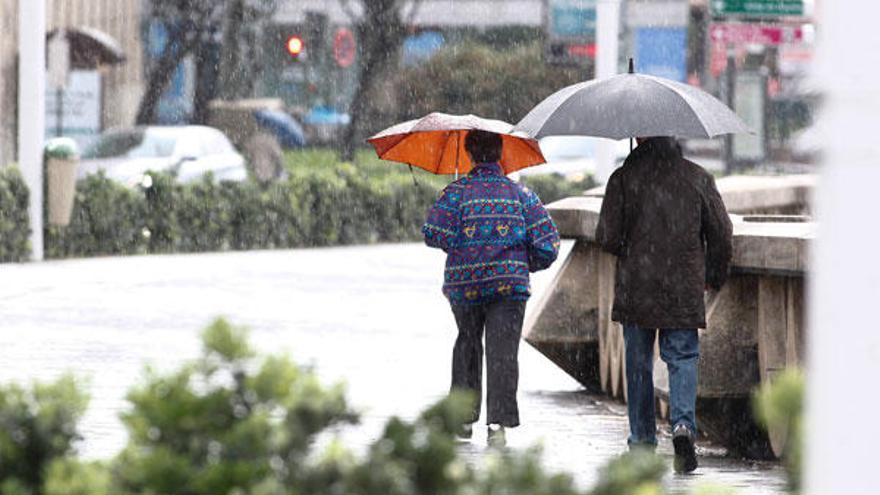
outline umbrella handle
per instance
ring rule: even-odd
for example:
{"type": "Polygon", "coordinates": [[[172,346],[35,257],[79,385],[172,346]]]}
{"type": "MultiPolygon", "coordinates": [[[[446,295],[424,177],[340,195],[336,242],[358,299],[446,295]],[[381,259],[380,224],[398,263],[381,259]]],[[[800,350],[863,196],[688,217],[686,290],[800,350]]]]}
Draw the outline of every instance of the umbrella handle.
{"type": "Polygon", "coordinates": [[[411,175],[413,180],[414,186],[418,187],[419,185],[416,178],[414,174],[413,168],[411,164],[408,164],[411,175]]]}
{"type": "Polygon", "coordinates": [[[460,152],[459,148],[460,144],[460,136],[461,136],[460,132],[456,132],[456,150],[455,169],[455,173],[454,180],[458,180],[459,176],[459,168],[460,152]]]}

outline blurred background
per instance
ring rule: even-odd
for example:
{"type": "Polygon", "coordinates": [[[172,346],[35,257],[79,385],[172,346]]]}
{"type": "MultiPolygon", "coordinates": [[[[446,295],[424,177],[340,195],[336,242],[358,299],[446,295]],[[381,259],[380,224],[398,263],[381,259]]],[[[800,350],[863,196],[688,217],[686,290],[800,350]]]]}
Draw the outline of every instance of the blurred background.
{"type": "MultiPolygon", "coordinates": [[[[349,161],[366,137],[389,125],[434,111],[470,113],[515,123],[536,103],[560,87],[595,76],[597,0],[428,0],[363,2],[354,0],[187,0],[49,0],[46,12],[48,65],[65,73],[60,84],[46,86],[45,137],[72,136],[88,158],[113,156],[114,150],[90,148],[107,130],[146,126],[208,125],[221,130],[244,157],[252,173],[280,176],[280,153],[304,146],[330,148],[349,161]]],[[[811,124],[818,97],[805,78],[812,61],[815,41],[815,0],[756,1],[734,0],[620,0],[618,66],[624,73],[628,57],[634,58],[637,72],[662,76],[700,87],[730,103],[755,131],[756,135],[687,143],[687,149],[712,170],[759,169],[771,171],[800,169],[815,162],[817,132],[803,131],[811,124]]],[[[16,161],[17,97],[17,0],[1,0],[3,33],[0,43],[0,165],[16,161]]],[[[541,144],[551,164],[534,172],[592,173],[595,143],[589,138],[553,138],[541,144]]],[[[227,146],[219,139],[202,147],[219,152],[227,146]]],[[[629,149],[623,144],[614,156],[621,159],[629,149]]]]}

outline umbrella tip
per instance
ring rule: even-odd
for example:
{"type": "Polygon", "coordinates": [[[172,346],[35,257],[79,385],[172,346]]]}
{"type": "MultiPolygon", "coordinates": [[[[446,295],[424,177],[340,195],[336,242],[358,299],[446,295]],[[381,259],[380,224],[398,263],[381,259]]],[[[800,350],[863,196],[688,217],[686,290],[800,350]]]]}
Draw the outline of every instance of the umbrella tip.
{"type": "Polygon", "coordinates": [[[631,57],[630,56],[628,63],[628,73],[632,74],[635,73],[634,66],[634,59],[631,57]]]}

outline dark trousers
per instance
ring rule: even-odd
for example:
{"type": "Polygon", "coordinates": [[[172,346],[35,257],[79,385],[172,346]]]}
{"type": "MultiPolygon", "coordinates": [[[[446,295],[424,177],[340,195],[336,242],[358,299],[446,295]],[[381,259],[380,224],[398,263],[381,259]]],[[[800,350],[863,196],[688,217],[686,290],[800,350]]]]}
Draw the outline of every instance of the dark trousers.
{"type": "Polygon", "coordinates": [[[518,350],[525,308],[525,301],[500,301],[477,305],[453,305],[452,309],[459,331],[453,351],[452,376],[452,390],[464,390],[474,394],[475,399],[470,422],[476,422],[480,415],[482,385],[483,335],[485,329],[487,376],[487,424],[498,424],[508,427],[519,426],[517,398],[518,374],[518,350]]]}

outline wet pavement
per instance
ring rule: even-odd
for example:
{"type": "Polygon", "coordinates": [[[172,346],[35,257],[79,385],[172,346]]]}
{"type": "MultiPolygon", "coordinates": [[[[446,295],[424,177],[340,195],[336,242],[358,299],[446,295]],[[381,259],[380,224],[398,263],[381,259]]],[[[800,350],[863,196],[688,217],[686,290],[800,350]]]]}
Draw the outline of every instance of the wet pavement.
{"type": "MultiPolygon", "coordinates": [[[[342,434],[356,449],[368,444],[391,414],[409,418],[447,393],[455,328],[452,315],[440,292],[443,253],[412,244],[302,250],[92,259],[0,266],[0,348],[2,352],[1,382],[47,380],[71,370],[87,381],[92,399],[82,427],[85,438],[79,450],[86,458],[109,458],[122,448],[126,440],[118,414],[126,408],[125,392],[142,378],[145,364],[166,371],[199,354],[199,332],[218,314],[250,328],[253,345],[262,352],[288,352],[298,363],[312,365],[326,382],[345,381],[351,402],[363,413],[361,425],[342,434]]],[[[509,447],[519,450],[541,442],[547,466],[572,473],[584,487],[595,482],[598,467],[624,450],[627,427],[625,405],[591,394],[524,342],[520,352],[520,403],[522,426],[508,432],[509,447]]],[[[784,494],[785,475],[778,463],[756,463],[725,458],[722,450],[703,445],[700,470],[689,476],[667,475],[666,484],[675,491],[706,483],[738,487],[738,493],[784,494]]],[[[477,463],[485,451],[485,431],[479,427],[472,442],[461,446],[463,454],[477,463]]],[[[553,273],[542,272],[534,281],[537,296],[553,273]]],[[[659,452],[671,459],[670,439],[662,437],[659,452]]]]}

